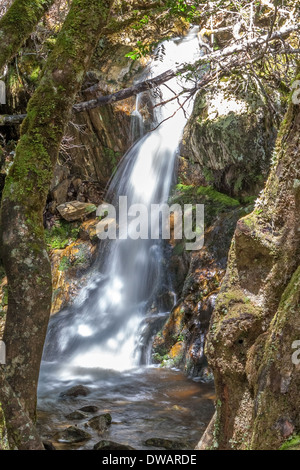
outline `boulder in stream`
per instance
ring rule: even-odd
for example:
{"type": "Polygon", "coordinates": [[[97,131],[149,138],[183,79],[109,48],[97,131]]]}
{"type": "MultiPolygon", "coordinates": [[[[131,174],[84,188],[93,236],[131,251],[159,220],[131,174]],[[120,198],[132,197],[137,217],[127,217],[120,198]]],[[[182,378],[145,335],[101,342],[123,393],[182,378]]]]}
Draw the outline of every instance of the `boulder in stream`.
{"type": "Polygon", "coordinates": [[[169,450],[185,450],[192,449],[195,447],[196,443],[188,442],[184,440],[182,441],[177,441],[169,439],[159,438],[157,438],[153,437],[146,440],[145,443],[146,446],[157,447],[163,448],[169,450]]]}
{"type": "Polygon", "coordinates": [[[83,412],[86,413],[94,413],[98,411],[100,409],[97,406],[93,405],[87,405],[82,407],[78,410],[83,412]]]}
{"type": "Polygon", "coordinates": [[[45,450],[56,450],[55,446],[53,445],[51,441],[43,441],[43,443],[45,450]]]}
{"type": "Polygon", "coordinates": [[[65,391],[60,393],[60,397],[63,398],[76,398],[80,396],[86,396],[90,394],[90,390],[88,387],[81,385],[77,385],[75,386],[70,388],[65,391]]]}
{"type": "Polygon", "coordinates": [[[89,416],[83,412],[79,410],[77,410],[72,412],[67,415],[66,416],[67,419],[72,420],[82,420],[87,418],[89,416]]]}
{"type": "Polygon", "coordinates": [[[135,449],[128,445],[118,443],[113,441],[106,440],[102,440],[95,444],[93,449],[96,450],[135,450],[135,449]]]}
{"type": "Polygon", "coordinates": [[[58,442],[71,443],[76,443],[80,442],[85,441],[91,438],[91,435],[85,431],[75,426],[71,426],[69,427],[56,433],[54,437],[58,442]]]}
{"type": "Polygon", "coordinates": [[[91,419],[87,422],[85,426],[90,427],[95,430],[99,433],[101,434],[105,432],[112,421],[111,415],[109,413],[97,416],[96,416],[91,419]]]}

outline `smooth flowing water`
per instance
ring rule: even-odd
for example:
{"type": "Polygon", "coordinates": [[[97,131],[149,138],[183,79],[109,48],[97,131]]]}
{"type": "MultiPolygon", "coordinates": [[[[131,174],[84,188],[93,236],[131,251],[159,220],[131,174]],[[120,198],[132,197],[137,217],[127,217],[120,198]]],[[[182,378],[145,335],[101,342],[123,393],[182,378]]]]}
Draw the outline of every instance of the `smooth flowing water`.
{"type": "MultiPolygon", "coordinates": [[[[56,315],[50,320],[40,377],[39,392],[39,408],[55,415],[64,413],[56,399],[60,391],[73,384],[86,383],[92,387],[95,399],[103,401],[104,409],[113,409],[118,419],[127,415],[127,403],[140,403],[143,417],[138,418],[135,410],[131,420],[144,419],[147,407],[151,406],[151,417],[159,408],[158,414],[163,414],[164,405],[160,403],[159,395],[166,393],[161,390],[165,385],[169,387],[175,376],[180,377],[183,389],[187,379],[175,371],[160,371],[149,367],[151,360],[151,337],[162,324],[175,300],[164,260],[164,245],[160,239],[131,239],[126,231],[122,238],[100,244],[99,260],[88,284],[82,291],[72,306],[56,315]],[[119,409],[117,403],[125,403],[119,409]]],[[[151,204],[162,204],[166,202],[175,179],[175,166],[178,149],[186,121],[193,104],[191,99],[185,103],[184,110],[179,107],[185,98],[170,100],[188,83],[183,77],[173,80],[151,95],[150,99],[153,107],[151,129],[134,144],[124,157],[107,191],[106,200],[118,208],[119,196],[127,196],[127,207],[142,203],[150,213],[151,204]],[[155,106],[161,102],[166,102],[164,106],[155,106]]],[[[192,62],[200,56],[197,34],[198,28],[193,28],[186,37],[164,42],[157,51],[159,58],[151,63],[147,69],[147,77],[155,76],[179,63],[192,62]]],[[[144,128],[138,98],[132,135],[142,134],[144,128]]],[[[202,394],[202,386],[193,384],[191,388],[195,397],[202,394]],[[194,387],[200,387],[197,394],[194,387]]],[[[206,389],[205,394],[212,394],[211,387],[206,389]]],[[[197,415],[192,405],[193,417],[197,415]]],[[[122,440],[123,429],[119,436],[122,440]]],[[[135,432],[139,433],[138,426],[135,432]]]]}

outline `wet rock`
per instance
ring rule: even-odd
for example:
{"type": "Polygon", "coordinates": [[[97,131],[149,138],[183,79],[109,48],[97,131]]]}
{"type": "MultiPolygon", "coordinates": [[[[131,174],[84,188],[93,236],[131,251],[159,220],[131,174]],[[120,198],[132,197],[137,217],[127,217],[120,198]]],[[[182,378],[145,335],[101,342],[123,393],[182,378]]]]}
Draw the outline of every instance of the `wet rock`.
{"type": "Polygon", "coordinates": [[[79,220],[91,213],[95,211],[96,211],[97,207],[94,204],[81,202],[79,201],[70,201],[72,202],[67,202],[58,206],[57,209],[61,216],[66,220],[71,222],[72,221],[79,220]]]}
{"type": "Polygon", "coordinates": [[[192,449],[195,447],[195,443],[184,441],[175,441],[167,439],[161,438],[157,438],[153,437],[146,440],[145,443],[146,446],[159,447],[164,448],[168,450],[192,449]]]}
{"type": "Polygon", "coordinates": [[[75,426],[70,426],[64,430],[59,432],[55,434],[55,438],[58,442],[73,443],[81,442],[87,440],[91,438],[91,435],[85,431],[75,426]]]}
{"type": "Polygon", "coordinates": [[[57,313],[60,310],[66,306],[71,304],[79,290],[85,282],[85,274],[90,266],[91,266],[96,255],[96,245],[90,241],[83,241],[80,239],[72,243],[64,249],[52,250],[51,255],[52,281],[53,291],[51,310],[51,314],[57,313]]]}
{"type": "Polygon", "coordinates": [[[233,207],[234,202],[225,195],[224,201],[221,193],[211,191],[206,188],[197,188],[198,196],[191,197],[191,194],[195,194],[193,187],[189,189],[184,189],[179,197],[172,198],[172,203],[194,203],[205,204],[206,218],[207,227],[204,235],[205,243],[201,250],[188,253],[184,248],[182,254],[178,254],[177,247],[174,248],[170,265],[170,273],[175,280],[174,285],[179,301],[172,310],[170,315],[160,332],[156,336],[153,342],[153,361],[167,367],[175,367],[183,369],[190,376],[199,377],[203,380],[212,379],[211,373],[207,371],[207,361],[204,351],[204,344],[216,298],[225,273],[228,252],[237,221],[244,214],[245,208],[233,207]],[[188,270],[184,276],[184,270],[177,267],[179,260],[188,262],[188,270]],[[220,234],[222,234],[222,243],[220,243],[220,234]],[[216,204],[220,204],[218,209],[216,204]]]}
{"type": "Polygon", "coordinates": [[[85,413],[94,413],[98,411],[100,409],[97,406],[93,405],[87,405],[83,407],[78,410],[81,411],[85,413]]]}
{"type": "Polygon", "coordinates": [[[53,445],[51,441],[43,441],[43,443],[45,450],[56,450],[55,446],[53,445]]]}
{"type": "Polygon", "coordinates": [[[81,224],[79,232],[79,235],[82,240],[86,240],[93,241],[91,242],[97,241],[98,238],[96,228],[99,221],[98,219],[89,219],[81,224]]]}
{"type": "Polygon", "coordinates": [[[81,385],[77,385],[68,389],[60,394],[60,397],[65,398],[72,397],[70,398],[75,398],[79,396],[86,396],[90,394],[90,390],[88,387],[81,385]]]}
{"type": "Polygon", "coordinates": [[[69,413],[71,414],[66,415],[66,418],[70,420],[82,420],[87,418],[87,415],[81,411],[77,410],[76,411],[69,413]]]}
{"type": "Polygon", "coordinates": [[[86,427],[90,427],[95,430],[100,434],[105,432],[112,421],[111,415],[107,413],[107,414],[100,415],[95,417],[91,419],[86,423],[86,427]]]}
{"type": "Polygon", "coordinates": [[[102,440],[100,441],[94,445],[94,450],[135,450],[135,449],[128,445],[121,444],[113,441],[106,440],[102,440]]]}

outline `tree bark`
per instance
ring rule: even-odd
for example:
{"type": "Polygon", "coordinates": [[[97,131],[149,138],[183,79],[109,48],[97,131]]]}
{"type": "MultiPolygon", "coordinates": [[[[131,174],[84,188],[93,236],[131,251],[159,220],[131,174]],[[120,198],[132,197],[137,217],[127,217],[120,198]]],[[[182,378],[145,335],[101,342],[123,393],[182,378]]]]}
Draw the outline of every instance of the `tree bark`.
{"type": "Polygon", "coordinates": [[[263,193],[257,201],[255,211],[238,222],[230,251],[227,270],[211,321],[206,350],[209,362],[213,369],[215,380],[218,406],[214,432],[219,449],[246,449],[277,450],[285,440],[300,430],[299,408],[300,366],[294,363],[292,359],[294,342],[300,340],[300,322],[299,318],[300,298],[300,234],[299,229],[300,207],[300,106],[291,100],[286,116],[281,126],[276,147],[276,162],[272,169],[263,193]]]}
{"type": "Polygon", "coordinates": [[[69,119],[73,104],[108,16],[111,3],[109,0],[73,0],[71,8],[56,42],[56,46],[47,60],[40,83],[28,105],[26,118],[21,129],[21,137],[16,150],[15,161],[6,179],[1,208],[1,253],[8,280],[8,309],[3,340],[6,344],[7,358],[6,376],[8,382],[17,395],[31,419],[35,420],[36,404],[36,394],[40,364],[50,311],[51,301],[51,271],[45,243],[42,216],[62,136],[69,119]]]}
{"type": "Polygon", "coordinates": [[[21,450],[45,450],[42,442],[37,432],[33,423],[26,412],[24,410],[19,400],[5,378],[5,373],[4,368],[0,365],[0,450],[12,450],[16,449],[21,450]],[[8,436],[11,443],[9,446],[8,436]],[[5,433],[5,428],[9,432],[5,433]],[[3,413],[2,408],[6,411],[3,413]]]}
{"type": "Polygon", "coordinates": [[[33,32],[34,28],[45,13],[55,1],[53,0],[15,0],[12,5],[6,13],[0,20],[0,42],[1,46],[0,51],[0,71],[17,53],[24,42],[29,36],[33,32]]]}

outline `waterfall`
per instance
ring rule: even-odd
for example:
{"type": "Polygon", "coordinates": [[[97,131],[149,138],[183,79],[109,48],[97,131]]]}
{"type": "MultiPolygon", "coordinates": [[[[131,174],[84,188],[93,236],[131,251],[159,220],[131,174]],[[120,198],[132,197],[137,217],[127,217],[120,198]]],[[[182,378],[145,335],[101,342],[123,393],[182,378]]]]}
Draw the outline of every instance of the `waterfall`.
{"type": "MultiPolygon", "coordinates": [[[[135,240],[128,238],[101,242],[97,272],[93,274],[88,284],[82,291],[73,305],[53,317],[49,324],[43,362],[57,364],[57,376],[70,377],[78,370],[96,368],[123,371],[148,361],[149,349],[144,343],[151,335],[145,327],[145,319],[151,319],[151,311],[157,319],[164,318],[172,302],[171,287],[164,263],[164,246],[161,240],[143,239],[135,240]]],[[[119,196],[126,196],[128,207],[134,204],[144,204],[149,210],[152,204],[161,204],[167,202],[170,190],[175,181],[175,166],[179,146],[187,119],[193,105],[192,98],[185,104],[184,109],[179,109],[184,98],[169,100],[187,84],[184,77],[179,77],[162,86],[158,92],[152,92],[150,98],[153,109],[148,111],[152,114],[152,130],[144,134],[130,149],[123,158],[108,188],[106,200],[117,207],[119,196]],[[161,102],[167,102],[162,106],[154,106],[161,102]]],[[[156,58],[147,68],[148,78],[153,77],[181,63],[194,62],[200,55],[197,33],[199,28],[193,27],[186,37],[163,42],[157,50],[156,58]]],[[[133,135],[143,132],[139,97],[135,112],[135,125],[133,135]]]]}

